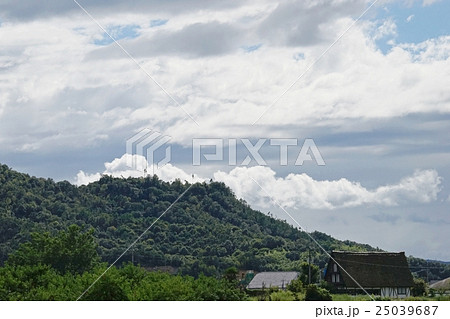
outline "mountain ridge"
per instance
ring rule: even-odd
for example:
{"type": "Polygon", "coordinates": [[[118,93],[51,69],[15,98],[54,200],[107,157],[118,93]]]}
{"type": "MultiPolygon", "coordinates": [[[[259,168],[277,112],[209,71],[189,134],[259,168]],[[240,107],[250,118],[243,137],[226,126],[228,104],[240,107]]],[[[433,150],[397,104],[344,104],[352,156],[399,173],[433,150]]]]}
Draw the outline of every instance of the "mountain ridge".
{"type": "MultiPolygon", "coordinates": [[[[47,232],[54,233],[73,224],[86,228],[92,228],[99,245],[99,254],[103,261],[112,262],[140,235],[154,222],[158,220],[146,235],[122,258],[120,262],[134,261],[146,267],[175,267],[183,274],[197,275],[201,273],[208,275],[217,275],[230,266],[258,271],[297,270],[301,262],[307,261],[309,249],[315,264],[323,269],[327,260],[326,254],[313,244],[308,235],[284,221],[273,218],[251,208],[245,201],[237,199],[231,189],[224,184],[216,182],[191,184],[177,180],[171,183],[162,181],[156,176],[142,178],[118,178],[103,176],[99,181],[83,186],[76,186],[66,181],[56,182],[50,179],[32,177],[12,170],[7,165],[0,165],[0,263],[4,262],[20,243],[28,240],[31,232],[47,232]],[[162,217],[159,216],[189,187],[189,191],[162,217]]],[[[310,234],[328,251],[335,250],[374,251],[378,249],[369,245],[335,239],[328,235],[317,231],[310,234]]],[[[450,266],[442,271],[431,272],[431,279],[438,279],[442,276],[450,277],[450,266]]],[[[423,260],[413,257],[414,266],[420,268],[423,260]]]]}

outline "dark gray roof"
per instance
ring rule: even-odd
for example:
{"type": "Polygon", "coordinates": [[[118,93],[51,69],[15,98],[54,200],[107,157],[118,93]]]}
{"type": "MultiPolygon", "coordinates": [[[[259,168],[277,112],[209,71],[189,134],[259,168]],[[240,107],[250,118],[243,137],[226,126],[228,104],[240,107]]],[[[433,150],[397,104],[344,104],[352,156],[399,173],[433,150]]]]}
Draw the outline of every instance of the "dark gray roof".
{"type": "Polygon", "coordinates": [[[299,276],[299,272],[263,272],[256,274],[247,287],[249,289],[257,289],[268,288],[272,287],[285,288],[291,281],[295,279],[299,276]]]}
{"type": "MultiPolygon", "coordinates": [[[[383,252],[353,252],[335,251],[330,254],[357,282],[365,288],[386,287],[413,287],[413,279],[404,252],[397,253],[383,252]]],[[[346,287],[358,288],[359,286],[352,280],[348,274],[341,269],[339,269],[342,279],[342,284],[346,287]]],[[[327,269],[327,273],[325,277],[327,281],[331,282],[332,265],[334,262],[330,259],[327,269]]]]}

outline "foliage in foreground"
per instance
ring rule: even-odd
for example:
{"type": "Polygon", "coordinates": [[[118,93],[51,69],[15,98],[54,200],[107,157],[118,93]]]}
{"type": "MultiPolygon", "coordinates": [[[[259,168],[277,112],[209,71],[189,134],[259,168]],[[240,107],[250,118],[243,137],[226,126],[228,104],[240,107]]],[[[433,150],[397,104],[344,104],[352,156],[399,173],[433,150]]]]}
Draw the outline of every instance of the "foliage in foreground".
{"type": "Polygon", "coordinates": [[[305,299],[303,300],[308,301],[331,301],[332,297],[329,291],[323,288],[317,286],[313,284],[311,284],[306,287],[305,299]]]}
{"type": "Polygon", "coordinates": [[[425,296],[428,294],[428,286],[426,282],[423,279],[419,278],[414,278],[414,285],[411,290],[411,292],[412,296],[416,297],[425,296]]]}
{"type": "Polygon", "coordinates": [[[225,300],[246,300],[246,294],[237,288],[237,281],[233,280],[230,276],[219,279],[202,275],[197,278],[189,276],[174,275],[158,272],[149,272],[142,268],[128,263],[119,268],[113,267],[106,271],[108,265],[99,261],[91,231],[83,232],[78,226],[70,226],[67,232],[61,231],[55,237],[48,234],[33,234],[30,242],[22,244],[16,252],[10,256],[4,267],[0,268],[0,300],[76,300],[81,296],[80,300],[225,300]],[[94,285],[90,287],[98,278],[100,278],[94,285]]]}
{"type": "MultiPolygon", "coordinates": [[[[133,300],[137,301],[146,300],[245,300],[246,295],[225,279],[218,279],[201,275],[196,279],[190,276],[176,276],[159,272],[149,272],[140,267],[129,264],[121,268],[112,267],[80,300],[103,300],[124,301],[133,300]]],[[[28,266],[7,266],[0,269],[0,300],[76,300],[106,269],[106,265],[100,265],[91,272],[87,272],[80,275],[73,275],[69,273],[62,275],[46,265],[28,266]]]]}

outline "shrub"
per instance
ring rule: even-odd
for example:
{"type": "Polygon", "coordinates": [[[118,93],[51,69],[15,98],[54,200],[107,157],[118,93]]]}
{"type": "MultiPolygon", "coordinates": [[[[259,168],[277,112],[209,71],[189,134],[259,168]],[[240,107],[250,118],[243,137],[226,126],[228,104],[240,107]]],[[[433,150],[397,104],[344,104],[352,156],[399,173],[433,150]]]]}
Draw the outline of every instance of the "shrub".
{"type": "Polygon", "coordinates": [[[276,291],[270,294],[270,300],[273,301],[294,301],[295,299],[295,297],[293,293],[289,291],[276,291]]]}
{"type": "Polygon", "coordinates": [[[336,293],[337,291],[336,292],[336,287],[330,283],[324,280],[323,279],[320,283],[320,288],[322,288],[330,292],[331,293],[336,293]]]}
{"type": "Polygon", "coordinates": [[[288,290],[294,293],[302,292],[304,290],[303,283],[300,279],[295,279],[290,282],[290,283],[287,287],[288,290]]]}
{"type": "Polygon", "coordinates": [[[332,301],[332,297],[329,292],[329,291],[323,288],[318,287],[315,285],[311,284],[306,287],[305,301],[332,301]]]}
{"type": "Polygon", "coordinates": [[[423,279],[419,278],[414,278],[414,284],[411,290],[411,294],[414,296],[424,296],[428,293],[427,289],[428,290],[427,284],[423,279]]]}

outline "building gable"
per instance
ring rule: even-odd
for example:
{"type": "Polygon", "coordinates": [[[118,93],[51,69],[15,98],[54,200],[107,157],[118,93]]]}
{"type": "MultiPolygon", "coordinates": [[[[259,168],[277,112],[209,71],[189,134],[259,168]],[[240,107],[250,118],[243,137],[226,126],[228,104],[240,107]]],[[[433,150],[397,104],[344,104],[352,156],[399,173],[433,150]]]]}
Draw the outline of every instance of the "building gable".
{"type": "Polygon", "coordinates": [[[337,287],[354,288],[360,288],[356,281],[364,288],[404,287],[413,287],[413,280],[404,252],[398,253],[374,252],[346,252],[336,251],[331,254],[326,273],[325,280],[337,287]],[[344,272],[339,265],[346,270],[344,272]],[[338,263],[336,264],[333,259],[338,263]]]}

